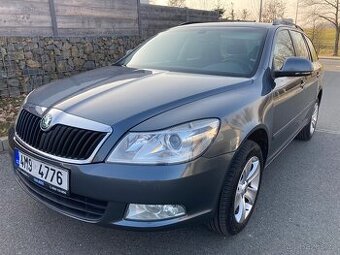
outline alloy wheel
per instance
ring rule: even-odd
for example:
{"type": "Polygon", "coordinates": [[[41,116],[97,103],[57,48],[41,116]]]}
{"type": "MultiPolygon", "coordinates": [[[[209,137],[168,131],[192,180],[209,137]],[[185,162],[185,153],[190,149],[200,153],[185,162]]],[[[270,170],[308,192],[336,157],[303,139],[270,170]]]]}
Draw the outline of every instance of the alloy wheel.
{"type": "Polygon", "coordinates": [[[311,136],[315,132],[318,118],[319,110],[319,104],[317,103],[315,103],[313,112],[310,124],[310,132],[311,136]]]}
{"type": "Polygon", "coordinates": [[[255,203],[257,194],[259,189],[261,170],[261,166],[259,158],[255,156],[249,159],[244,168],[238,183],[234,201],[234,216],[236,221],[241,224],[247,219],[255,203]]]}

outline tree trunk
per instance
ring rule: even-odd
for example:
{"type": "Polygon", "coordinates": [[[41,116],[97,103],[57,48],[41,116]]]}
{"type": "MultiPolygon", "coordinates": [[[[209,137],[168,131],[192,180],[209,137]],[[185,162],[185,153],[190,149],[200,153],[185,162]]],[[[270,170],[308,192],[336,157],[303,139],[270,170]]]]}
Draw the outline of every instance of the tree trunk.
{"type": "Polygon", "coordinates": [[[338,56],[339,42],[340,31],[340,27],[339,27],[337,28],[336,29],[335,41],[334,48],[333,56],[338,56]]]}

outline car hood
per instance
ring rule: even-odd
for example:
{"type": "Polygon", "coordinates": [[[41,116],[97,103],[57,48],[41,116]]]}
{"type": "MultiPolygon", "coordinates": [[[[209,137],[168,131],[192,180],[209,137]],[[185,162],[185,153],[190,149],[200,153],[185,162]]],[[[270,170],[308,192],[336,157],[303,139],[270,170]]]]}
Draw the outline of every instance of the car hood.
{"type": "Polygon", "coordinates": [[[124,120],[130,119],[134,119],[137,123],[130,123],[133,125],[147,119],[158,114],[192,102],[242,86],[249,85],[253,80],[246,78],[239,78],[197,74],[179,73],[164,71],[146,70],[134,69],[125,67],[111,66],[83,73],[66,79],[55,81],[49,84],[36,89],[27,99],[28,103],[48,108],[54,108],[78,116],[106,124],[111,126],[124,120]]]}

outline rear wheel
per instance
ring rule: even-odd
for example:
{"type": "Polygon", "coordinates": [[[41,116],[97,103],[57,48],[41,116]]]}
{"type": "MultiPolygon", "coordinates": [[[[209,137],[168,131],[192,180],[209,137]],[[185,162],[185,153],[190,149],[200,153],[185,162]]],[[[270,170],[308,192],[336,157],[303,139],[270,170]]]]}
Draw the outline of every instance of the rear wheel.
{"type": "Polygon", "coordinates": [[[212,230],[220,234],[225,235],[229,234],[233,235],[238,233],[245,227],[249,220],[254,209],[261,182],[261,177],[263,166],[263,158],[260,146],[252,141],[246,141],[242,147],[237,153],[227,173],[217,209],[214,218],[210,221],[209,226],[212,230]]]}
{"type": "Polygon", "coordinates": [[[296,138],[299,140],[303,140],[305,141],[310,140],[315,132],[319,114],[319,102],[316,102],[314,105],[313,109],[313,113],[309,122],[300,132],[297,136],[296,138]]]}

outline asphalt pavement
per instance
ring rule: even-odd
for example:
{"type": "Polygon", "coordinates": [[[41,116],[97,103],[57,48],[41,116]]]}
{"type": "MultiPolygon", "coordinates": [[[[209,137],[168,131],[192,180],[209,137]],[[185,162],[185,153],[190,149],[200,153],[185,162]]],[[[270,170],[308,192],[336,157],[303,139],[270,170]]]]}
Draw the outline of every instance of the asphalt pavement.
{"type": "Polygon", "coordinates": [[[221,237],[211,232],[203,225],[191,226],[176,230],[157,232],[132,232],[100,227],[76,221],[52,211],[27,196],[16,183],[11,169],[8,154],[0,153],[0,254],[340,254],[340,97],[340,60],[323,60],[327,72],[324,77],[325,87],[317,133],[310,142],[293,141],[271,165],[264,172],[262,188],[254,214],[246,229],[237,236],[229,237],[221,237]]]}

